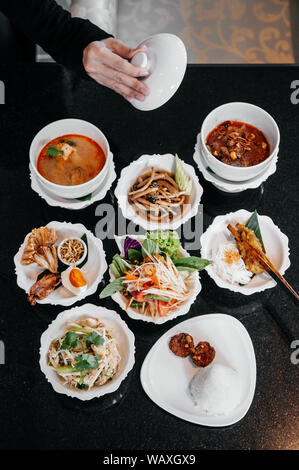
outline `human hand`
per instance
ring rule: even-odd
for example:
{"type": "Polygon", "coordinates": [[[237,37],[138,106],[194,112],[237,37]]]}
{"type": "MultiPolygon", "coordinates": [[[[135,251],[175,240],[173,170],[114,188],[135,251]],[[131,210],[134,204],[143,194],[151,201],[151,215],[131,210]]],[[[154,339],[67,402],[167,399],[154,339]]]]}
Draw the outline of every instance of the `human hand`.
{"type": "Polygon", "coordinates": [[[137,79],[146,77],[148,74],[148,70],[132,65],[129,61],[138,52],[147,50],[145,46],[136,49],[132,49],[128,47],[120,41],[113,38],[109,38],[104,40],[92,42],[84,49],[83,56],[83,64],[87,74],[100,84],[112,89],[121,95],[130,102],[134,99],[143,101],[149,93],[149,89],[143,82],[137,79]]]}

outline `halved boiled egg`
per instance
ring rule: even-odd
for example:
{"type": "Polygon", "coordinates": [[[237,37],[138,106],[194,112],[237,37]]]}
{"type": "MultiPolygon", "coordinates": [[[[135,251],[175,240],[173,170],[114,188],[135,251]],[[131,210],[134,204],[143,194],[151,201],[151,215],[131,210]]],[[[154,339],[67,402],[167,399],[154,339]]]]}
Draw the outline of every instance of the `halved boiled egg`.
{"type": "Polygon", "coordinates": [[[79,295],[86,291],[87,287],[87,282],[84,277],[82,272],[79,268],[70,266],[70,267],[61,273],[61,277],[63,286],[74,294],[79,295]]]}

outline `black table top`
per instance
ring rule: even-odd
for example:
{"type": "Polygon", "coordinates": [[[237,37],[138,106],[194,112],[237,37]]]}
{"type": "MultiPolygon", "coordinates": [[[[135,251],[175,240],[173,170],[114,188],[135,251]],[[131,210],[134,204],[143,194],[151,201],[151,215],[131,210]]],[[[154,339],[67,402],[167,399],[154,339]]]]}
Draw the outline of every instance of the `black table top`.
{"type": "MultiPolygon", "coordinates": [[[[198,175],[203,188],[204,228],[208,226],[216,215],[243,208],[270,216],[289,238],[291,265],[287,272],[288,281],[299,291],[298,263],[299,245],[297,216],[298,212],[299,137],[298,128],[299,107],[290,102],[291,82],[299,78],[299,69],[295,66],[189,66],[181,88],[171,101],[160,109],[146,114],[138,111],[108,90],[74,76],[55,64],[38,64],[30,66],[17,66],[0,69],[0,80],[5,82],[6,104],[0,106],[1,167],[1,235],[0,268],[1,292],[0,338],[5,344],[5,365],[1,365],[0,413],[3,430],[0,439],[0,448],[45,449],[238,449],[298,449],[298,366],[290,362],[291,340],[299,338],[298,309],[285,291],[278,287],[248,297],[218,288],[204,271],[201,276],[203,289],[188,315],[159,326],[131,320],[110,298],[100,303],[118,312],[136,335],[136,365],[116,394],[86,403],[55,394],[38,367],[40,335],[64,307],[44,305],[29,306],[23,291],[16,285],[13,258],[28,231],[53,220],[80,222],[93,232],[99,219],[95,214],[97,203],[79,212],[51,207],[31,190],[28,166],[28,152],[31,140],[40,128],[52,121],[69,116],[84,119],[100,127],[110,141],[118,177],[123,167],[144,153],[178,153],[185,161],[194,165],[192,158],[196,136],[207,113],[215,107],[228,101],[247,101],[263,107],[275,118],[282,133],[277,172],[261,188],[237,195],[223,195],[198,175]],[[257,381],[255,397],[247,415],[234,426],[219,429],[197,426],[180,420],[158,408],[144,393],[139,380],[140,368],[147,353],[156,340],[173,325],[187,318],[211,312],[231,313],[243,323],[252,338],[257,362],[257,381]]],[[[109,263],[116,248],[112,240],[103,240],[109,263]]],[[[116,181],[102,203],[116,203],[114,195],[116,181]]],[[[99,305],[98,293],[77,304],[89,302],[99,305]]],[[[100,288],[109,279],[107,274],[100,288]]]]}

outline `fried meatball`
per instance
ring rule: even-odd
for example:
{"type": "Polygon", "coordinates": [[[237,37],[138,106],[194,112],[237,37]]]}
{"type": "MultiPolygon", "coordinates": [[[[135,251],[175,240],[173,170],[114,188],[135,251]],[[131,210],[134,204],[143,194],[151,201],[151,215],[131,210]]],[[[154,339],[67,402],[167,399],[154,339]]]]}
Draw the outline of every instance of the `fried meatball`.
{"type": "Polygon", "coordinates": [[[193,350],[194,346],[194,342],[192,336],[188,334],[184,333],[181,333],[176,335],[171,338],[169,343],[169,347],[174,354],[180,357],[187,357],[193,350]]]}
{"type": "Polygon", "coordinates": [[[208,343],[210,342],[199,342],[197,346],[194,349],[192,353],[191,358],[194,364],[198,367],[205,367],[209,365],[213,360],[215,356],[215,349],[208,343]]]}

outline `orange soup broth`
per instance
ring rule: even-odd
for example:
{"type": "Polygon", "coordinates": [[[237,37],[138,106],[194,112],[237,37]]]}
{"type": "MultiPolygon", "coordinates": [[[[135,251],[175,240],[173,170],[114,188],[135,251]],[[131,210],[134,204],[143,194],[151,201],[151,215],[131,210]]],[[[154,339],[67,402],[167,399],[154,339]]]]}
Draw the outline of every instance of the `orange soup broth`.
{"type": "Polygon", "coordinates": [[[58,137],[52,140],[41,150],[37,163],[37,169],[42,176],[49,181],[59,185],[72,186],[82,184],[92,179],[100,173],[104,166],[106,161],[106,156],[104,151],[100,145],[92,139],[82,135],[70,134],[58,137]],[[56,156],[49,156],[46,154],[48,147],[55,147],[59,150],[64,143],[71,145],[73,152],[66,158],[60,153],[56,156]]]}

